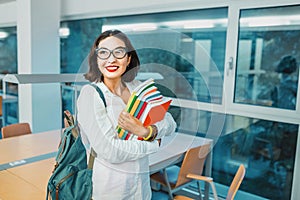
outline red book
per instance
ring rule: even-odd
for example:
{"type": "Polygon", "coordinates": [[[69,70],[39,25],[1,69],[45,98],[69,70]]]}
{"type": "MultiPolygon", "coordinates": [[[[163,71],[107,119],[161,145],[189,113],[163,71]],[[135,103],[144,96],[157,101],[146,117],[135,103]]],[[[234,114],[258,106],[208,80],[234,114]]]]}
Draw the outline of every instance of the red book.
{"type": "Polygon", "coordinates": [[[143,122],[144,126],[148,126],[153,124],[163,119],[170,106],[172,100],[169,98],[164,97],[164,98],[157,101],[149,102],[148,102],[139,119],[143,122]]]}
{"type": "Polygon", "coordinates": [[[140,110],[139,110],[137,115],[136,118],[140,119],[140,118],[143,113],[143,112],[145,109],[148,103],[147,102],[143,102],[142,106],[141,106],[140,110]]]}

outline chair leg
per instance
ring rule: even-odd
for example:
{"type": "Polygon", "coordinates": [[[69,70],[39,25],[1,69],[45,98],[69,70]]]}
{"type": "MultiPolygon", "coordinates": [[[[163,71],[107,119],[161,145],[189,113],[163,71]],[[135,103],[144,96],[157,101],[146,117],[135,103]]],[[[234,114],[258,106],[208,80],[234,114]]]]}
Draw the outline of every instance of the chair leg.
{"type": "Polygon", "coordinates": [[[214,199],[217,200],[218,200],[217,192],[215,186],[213,182],[209,182],[209,183],[211,186],[213,193],[214,199]]]}
{"type": "Polygon", "coordinates": [[[173,200],[174,197],[173,196],[171,187],[169,182],[167,173],[166,169],[163,169],[163,173],[164,177],[167,187],[169,196],[171,200],[173,200]]]}
{"type": "Polygon", "coordinates": [[[200,200],[203,200],[202,196],[201,187],[200,181],[197,181],[198,189],[200,200]]]}

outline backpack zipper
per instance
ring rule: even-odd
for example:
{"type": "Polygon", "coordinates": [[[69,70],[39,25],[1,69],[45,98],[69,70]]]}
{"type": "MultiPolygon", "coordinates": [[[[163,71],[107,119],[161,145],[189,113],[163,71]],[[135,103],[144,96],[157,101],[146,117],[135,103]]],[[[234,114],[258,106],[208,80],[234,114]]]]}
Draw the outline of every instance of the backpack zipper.
{"type": "Polygon", "coordinates": [[[59,196],[58,197],[59,193],[59,188],[62,183],[70,177],[74,175],[74,172],[71,173],[66,176],[62,178],[56,186],[56,200],[60,199],[58,198],[59,196]]]}
{"type": "Polygon", "coordinates": [[[57,162],[60,160],[65,148],[66,138],[64,138],[63,143],[59,144],[64,146],[62,146],[62,149],[59,155],[58,155],[56,160],[57,160],[54,166],[54,168],[52,172],[53,174],[54,172],[59,165],[61,163],[57,162]]]}

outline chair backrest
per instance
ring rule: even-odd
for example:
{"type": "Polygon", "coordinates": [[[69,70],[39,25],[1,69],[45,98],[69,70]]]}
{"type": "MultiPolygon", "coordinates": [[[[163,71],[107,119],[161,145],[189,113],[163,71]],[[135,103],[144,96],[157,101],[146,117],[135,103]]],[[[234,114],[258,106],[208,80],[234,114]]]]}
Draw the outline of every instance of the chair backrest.
{"type": "Polygon", "coordinates": [[[1,131],[2,133],[2,138],[6,138],[11,137],[23,135],[32,133],[29,123],[16,123],[18,124],[13,124],[2,127],[1,131]]]}
{"type": "Polygon", "coordinates": [[[227,194],[226,200],[233,200],[243,180],[245,175],[245,171],[246,171],[244,166],[245,165],[241,164],[238,169],[230,186],[227,194]]]}
{"type": "Polygon", "coordinates": [[[187,178],[187,174],[191,173],[199,175],[202,175],[203,170],[205,161],[207,156],[210,151],[210,144],[205,145],[189,149],[186,153],[184,158],[180,169],[175,187],[182,185],[191,181],[191,179],[187,178]]]}

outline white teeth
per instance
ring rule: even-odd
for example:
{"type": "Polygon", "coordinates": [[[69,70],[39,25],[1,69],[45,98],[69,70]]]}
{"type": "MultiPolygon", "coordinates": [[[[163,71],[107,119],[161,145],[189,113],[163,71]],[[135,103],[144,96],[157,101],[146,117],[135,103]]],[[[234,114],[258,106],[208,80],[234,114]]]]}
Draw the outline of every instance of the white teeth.
{"type": "Polygon", "coordinates": [[[109,70],[115,70],[119,67],[115,66],[110,66],[106,68],[109,70]]]}

